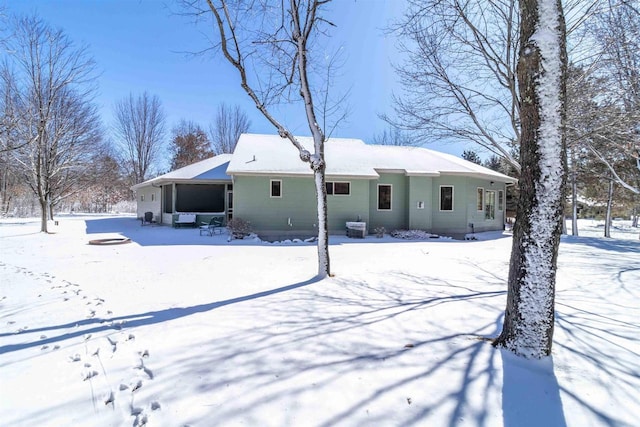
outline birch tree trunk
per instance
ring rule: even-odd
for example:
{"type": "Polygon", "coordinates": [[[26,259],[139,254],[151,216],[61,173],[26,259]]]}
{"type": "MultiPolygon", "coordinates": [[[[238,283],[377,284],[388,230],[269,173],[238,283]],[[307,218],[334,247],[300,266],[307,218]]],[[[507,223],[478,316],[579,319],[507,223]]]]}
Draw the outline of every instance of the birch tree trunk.
{"type": "Polygon", "coordinates": [[[508,281],[508,291],[503,330],[494,341],[494,345],[505,348],[524,358],[540,358],[550,355],[554,328],[555,284],[558,248],[562,229],[564,189],[566,180],[566,163],[564,130],[566,87],[566,33],[561,0],[520,0],[521,21],[518,72],[518,83],[522,101],[520,110],[521,130],[521,157],[522,170],[508,281]]]}

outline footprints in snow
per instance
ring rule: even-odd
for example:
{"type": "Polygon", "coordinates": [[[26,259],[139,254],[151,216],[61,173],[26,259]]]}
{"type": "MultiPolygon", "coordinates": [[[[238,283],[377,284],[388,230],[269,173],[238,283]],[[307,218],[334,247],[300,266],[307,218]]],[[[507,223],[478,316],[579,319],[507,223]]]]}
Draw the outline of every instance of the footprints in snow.
{"type": "MultiPolygon", "coordinates": [[[[133,426],[146,426],[149,420],[147,415],[143,409],[138,407],[134,407],[132,403],[131,408],[131,415],[135,417],[134,421],[133,426]]],[[[156,411],[161,409],[160,403],[156,401],[152,401],[149,406],[151,411],[156,411]]]]}
{"type": "MultiPolygon", "coordinates": [[[[149,382],[156,380],[156,374],[149,365],[151,359],[149,350],[145,348],[136,351],[132,348],[136,340],[134,334],[126,332],[126,321],[110,319],[114,312],[105,308],[106,302],[102,297],[86,295],[79,284],[64,280],[57,279],[48,273],[41,274],[16,266],[16,271],[48,283],[48,289],[58,294],[60,303],[77,305],[86,309],[85,322],[78,322],[76,327],[97,322],[107,326],[112,331],[107,335],[101,335],[101,328],[78,337],[86,351],[67,355],[68,362],[77,366],[78,378],[90,388],[93,402],[114,408],[119,404],[133,420],[133,426],[148,426],[153,413],[162,409],[161,404],[157,397],[150,395],[151,389],[147,389],[149,382]],[[113,365],[118,366],[123,357],[127,355],[127,349],[131,350],[136,360],[130,367],[130,380],[113,382],[109,375],[113,376],[113,365]],[[110,362],[102,358],[107,353],[110,362]],[[94,391],[100,389],[104,391],[94,395],[94,391]]],[[[42,343],[40,350],[60,350],[60,345],[50,346],[50,338],[43,334],[38,336],[40,340],[48,340],[42,343]]],[[[24,325],[14,330],[16,334],[29,333],[29,325],[24,325]]],[[[7,325],[17,326],[15,320],[7,319],[7,325]]],[[[0,296],[0,303],[4,303],[8,296],[0,296]]],[[[37,297],[42,297],[46,295],[42,293],[37,297]]]]}
{"type": "MultiPolygon", "coordinates": [[[[119,383],[117,390],[107,383],[108,390],[102,396],[102,403],[106,406],[110,405],[115,408],[118,402],[127,402],[127,412],[133,419],[133,426],[144,426],[148,424],[152,413],[161,409],[161,403],[157,400],[150,400],[144,405],[140,405],[139,400],[147,400],[146,392],[140,395],[145,386],[145,382],[154,380],[155,375],[148,365],[150,354],[147,348],[133,352],[138,360],[130,369],[135,373],[129,381],[119,383]]],[[[108,374],[100,358],[100,351],[106,344],[110,351],[110,359],[116,358],[125,353],[127,348],[133,351],[132,345],[135,341],[135,335],[122,331],[103,337],[94,337],[88,333],[82,337],[85,346],[91,343],[98,345],[93,352],[87,350],[86,354],[92,355],[84,357],[78,352],[67,357],[70,363],[82,363],[80,375],[82,380],[90,383],[92,389],[101,383],[91,383],[97,381],[104,381],[109,383],[108,374]],[[102,373],[93,368],[97,360],[102,368],[102,373]]]]}
{"type": "MultiPolygon", "coordinates": [[[[132,394],[131,400],[130,413],[134,418],[133,426],[143,426],[148,423],[149,417],[143,408],[134,406],[134,397],[143,386],[144,385],[143,378],[137,377],[139,378],[133,380],[130,385],[120,384],[120,390],[123,391],[130,389],[132,394]]],[[[134,370],[139,371],[147,377],[144,380],[154,380],[154,373],[145,364],[145,360],[149,358],[149,352],[146,348],[145,350],[137,352],[139,359],[139,363],[133,367],[134,370]]],[[[156,400],[150,401],[149,408],[151,412],[156,411],[161,409],[161,404],[156,400]]],[[[128,338],[132,338],[130,334],[128,338]]]]}

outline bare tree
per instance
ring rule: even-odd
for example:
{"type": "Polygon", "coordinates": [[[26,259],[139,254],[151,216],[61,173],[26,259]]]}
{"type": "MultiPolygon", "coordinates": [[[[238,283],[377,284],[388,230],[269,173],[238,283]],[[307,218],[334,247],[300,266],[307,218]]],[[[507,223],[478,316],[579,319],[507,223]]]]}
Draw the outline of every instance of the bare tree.
{"type": "Polygon", "coordinates": [[[12,37],[5,41],[10,53],[3,74],[9,73],[8,66],[16,73],[15,86],[11,100],[13,112],[16,118],[15,128],[6,144],[12,148],[10,152],[21,177],[37,197],[41,212],[41,232],[47,232],[47,219],[52,213],[52,206],[59,200],[69,195],[71,185],[84,167],[96,140],[100,138],[100,122],[92,101],[95,88],[95,66],[85,47],[76,47],[62,31],[53,29],[37,17],[25,17],[14,20],[12,37]]]}
{"type": "Polygon", "coordinates": [[[75,204],[84,212],[108,212],[113,206],[119,202],[129,200],[130,196],[129,186],[118,161],[112,151],[112,147],[108,144],[104,144],[103,149],[95,153],[92,157],[90,167],[84,175],[81,184],[86,191],[76,194],[72,201],[75,204]]]}
{"type": "Polygon", "coordinates": [[[16,77],[9,64],[5,63],[0,69],[0,152],[8,151],[19,147],[12,145],[20,143],[16,135],[17,127],[19,116],[16,104],[18,96],[16,85],[16,77]]]}
{"type": "MultiPolygon", "coordinates": [[[[613,135],[596,134],[600,143],[589,143],[588,147],[594,154],[609,170],[616,183],[636,194],[640,194],[640,187],[632,184],[634,180],[624,179],[614,166],[615,160],[608,155],[612,152],[617,153],[623,151],[627,157],[635,159],[637,174],[640,175],[640,16],[636,7],[637,3],[624,0],[607,0],[607,6],[597,16],[594,25],[590,27],[600,45],[602,54],[599,58],[599,71],[610,80],[608,97],[618,104],[620,114],[615,127],[617,132],[613,135]],[[604,145],[605,149],[598,149],[598,145],[604,145]]],[[[606,129],[614,127],[610,125],[606,129]]]]}
{"type": "Polygon", "coordinates": [[[170,144],[170,151],[172,152],[171,171],[211,157],[215,154],[211,149],[211,144],[204,130],[197,124],[191,121],[181,120],[179,124],[173,129],[173,137],[170,144]]]}
{"type": "Polygon", "coordinates": [[[522,357],[541,358],[550,354],[553,340],[557,257],[563,219],[564,191],[566,176],[566,154],[564,124],[566,117],[566,80],[567,66],[565,21],[560,0],[520,0],[520,50],[518,65],[518,87],[523,101],[520,106],[521,136],[520,160],[523,164],[520,181],[520,192],[513,234],[513,241],[508,282],[507,304],[502,332],[493,345],[503,347],[522,357]]]}
{"type": "Polygon", "coordinates": [[[222,102],[218,107],[214,122],[210,127],[209,132],[213,150],[215,154],[233,153],[238,140],[241,134],[250,131],[251,122],[245,112],[237,105],[232,107],[222,102]]]}
{"type": "Polygon", "coordinates": [[[391,125],[388,128],[377,134],[373,138],[373,143],[379,145],[406,146],[417,145],[419,140],[413,139],[407,134],[407,132],[395,126],[391,125]]]}
{"type": "Polygon", "coordinates": [[[426,140],[440,140],[472,142],[506,159],[519,170],[520,164],[511,155],[512,148],[517,147],[520,137],[520,125],[518,121],[519,99],[516,77],[519,15],[516,1],[408,0],[409,7],[402,22],[396,28],[402,38],[400,48],[407,56],[407,61],[396,69],[405,89],[402,96],[393,96],[398,120],[386,119],[396,125],[412,131],[426,140]]]}
{"type": "MultiPolygon", "coordinates": [[[[396,67],[403,86],[403,94],[394,96],[394,104],[397,118],[383,117],[389,122],[413,132],[426,141],[436,140],[477,144],[486,150],[503,158],[519,172],[520,164],[512,151],[520,147],[520,130],[519,111],[521,99],[516,79],[516,70],[518,54],[520,13],[517,0],[408,0],[409,6],[403,20],[393,28],[401,35],[400,49],[406,54],[406,61],[396,67]]],[[[570,22],[570,32],[582,27],[586,20],[591,18],[603,0],[568,0],[565,11],[570,22]]]]}
{"type": "Polygon", "coordinates": [[[313,87],[326,87],[322,84],[314,86],[313,71],[322,68],[321,62],[325,57],[324,51],[316,52],[314,42],[316,37],[322,34],[324,25],[330,25],[322,16],[322,9],[330,0],[238,1],[206,0],[207,9],[201,8],[198,0],[187,0],[186,4],[192,8],[197,16],[202,16],[206,10],[212,14],[219,37],[219,47],[227,61],[237,70],[241,81],[241,86],[262,114],[276,129],[281,137],[289,141],[298,151],[301,160],[307,163],[313,172],[317,200],[318,222],[318,277],[324,277],[330,274],[330,265],[328,244],[327,203],[325,184],[325,172],[326,166],[324,152],[326,133],[321,125],[322,111],[330,111],[326,108],[318,109],[314,100],[318,97],[313,87]],[[278,102],[292,101],[294,96],[302,103],[313,141],[313,148],[303,146],[284,124],[275,117],[269,107],[278,102]]]}
{"type": "Polygon", "coordinates": [[[117,140],[119,155],[126,166],[127,171],[131,178],[132,184],[143,182],[147,179],[155,166],[161,151],[164,147],[165,125],[165,115],[159,98],[155,95],[151,95],[145,91],[135,98],[132,94],[116,103],[114,108],[115,114],[114,132],[117,140]]]}

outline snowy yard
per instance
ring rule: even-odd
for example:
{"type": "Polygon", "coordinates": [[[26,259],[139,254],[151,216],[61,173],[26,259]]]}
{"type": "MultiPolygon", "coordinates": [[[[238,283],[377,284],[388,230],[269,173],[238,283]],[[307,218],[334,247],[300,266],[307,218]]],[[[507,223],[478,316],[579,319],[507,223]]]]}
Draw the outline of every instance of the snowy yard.
{"type": "Polygon", "coordinates": [[[3,426],[335,426],[635,426],[640,418],[640,248],[639,231],[619,220],[612,231],[614,239],[602,239],[602,222],[582,221],[580,237],[564,237],[560,248],[557,299],[557,316],[553,358],[526,363],[496,349],[480,337],[494,337],[501,331],[511,237],[497,233],[479,234],[479,241],[428,240],[419,242],[370,237],[364,240],[332,237],[331,249],[333,278],[315,282],[316,250],[314,244],[269,244],[256,241],[226,241],[226,236],[200,236],[197,230],[144,226],[132,217],[62,217],[52,236],[40,234],[38,221],[0,223],[0,419],[3,426]],[[128,236],[133,243],[113,246],[87,245],[92,238],[128,236]]]}

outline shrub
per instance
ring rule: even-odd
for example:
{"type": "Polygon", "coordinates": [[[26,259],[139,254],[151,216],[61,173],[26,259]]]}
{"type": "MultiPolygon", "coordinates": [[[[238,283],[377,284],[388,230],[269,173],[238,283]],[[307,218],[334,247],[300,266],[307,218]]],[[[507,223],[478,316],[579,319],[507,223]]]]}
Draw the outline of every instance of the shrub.
{"type": "Polygon", "coordinates": [[[386,230],[384,226],[379,226],[374,229],[375,234],[377,238],[383,238],[386,231],[386,230]]]}
{"type": "Polygon", "coordinates": [[[251,234],[252,232],[251,226],[249,222],[240,218],[233,218],[227,222],[227,228],[232,238],[237,239],[242,239],[247,236],[251,234]]]}
{"type": "Polygon", "coordinates": [[[432,234],[422,230],[395,230],[390,233],[391,237],[398,238],[408,240],[419,240],[431,238],[438,238],[438,235],[432,234]]]}

